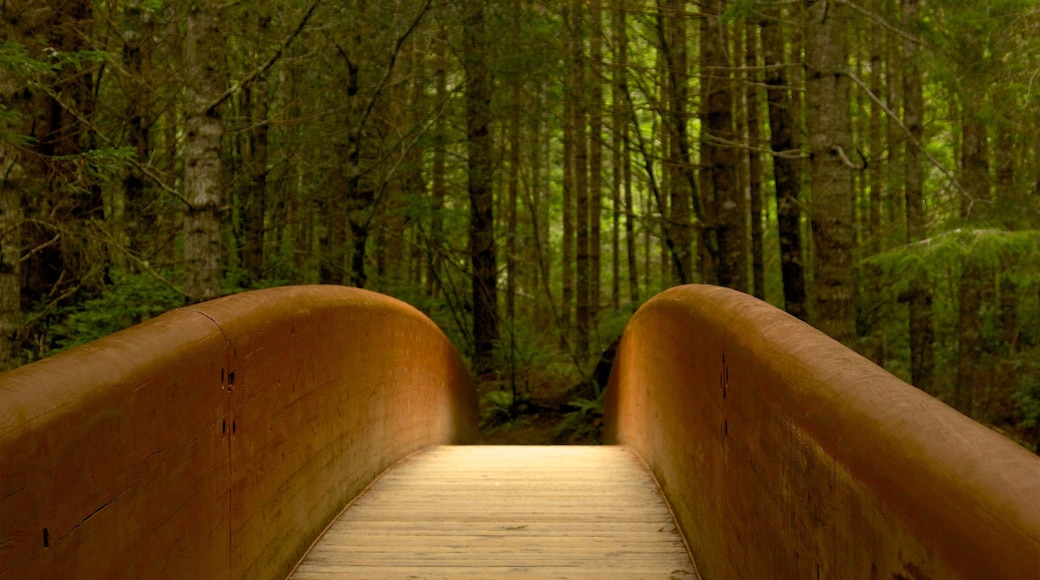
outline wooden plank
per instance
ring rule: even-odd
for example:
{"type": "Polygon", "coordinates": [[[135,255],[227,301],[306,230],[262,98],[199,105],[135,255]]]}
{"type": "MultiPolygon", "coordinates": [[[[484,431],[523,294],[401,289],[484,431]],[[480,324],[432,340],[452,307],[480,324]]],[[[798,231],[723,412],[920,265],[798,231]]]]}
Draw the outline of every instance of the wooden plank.
{"type": "Polygon", "coordinates": [[[674,521],[656,485],[640,460],[628,448],[600,446],[431,446],[385,474],[330,527],[293,573],[293,580],[388,577],[433,578],[497,577],[503,574],[533,578],[698,578],[674,521]]]}

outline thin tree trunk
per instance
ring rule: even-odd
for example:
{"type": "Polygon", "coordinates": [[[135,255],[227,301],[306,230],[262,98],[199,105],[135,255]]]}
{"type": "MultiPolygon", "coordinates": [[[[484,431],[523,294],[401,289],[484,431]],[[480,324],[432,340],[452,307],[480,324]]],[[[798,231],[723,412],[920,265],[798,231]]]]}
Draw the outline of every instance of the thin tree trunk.
{"type": "MultiPolygon", "coordinates": [[[[884,183],[881,162],[884,157],[883,135],[881,126],[882,116],[882,107],[872,98],[869,114],[868,129],[868,146],[871,162],[869,168],[868,182],[869,190],[867,233],[868,243],[864,255],[876,254],[885,248],[882,232],[882,210],[884,183]]],[[[881,269],[874,265],[867,265],[864,287],[867,304],[867,331],[870,336],[870,342],[864,355],[880,366],[884,366],[886,358],[886,345],[885,334],[881,328],[881,321],[888,316],[891,310],[887,305],[883,293],[883,289],[870,281],[879,279],[881,269]]],[[[873,34],[870,41],[870,91],[879,98],[883,93],[883,84],[886,75],[882,63],[882,34],[873,34]]],[[[881,2],[876,0],[871,6],[875,9],[879,9],[881,2]]]]}
{"type": "Polygon", "coordinates": [[[763,45],[763,62],[765,66],[771,149],[774,153],[773,162],[782,280],[786,311],[802,320],[808,319],[800,219],[800,204],[802,177],[801,151],[795,139],[797,122],[792,112],[794,105],[789,94],[788,79],[785,73],[784,42],[780,25],[780,10],[776,6],[764,9],[765,16],[760,25],[763,45]]]}
{"type": "MultiPolygon", "coordinates": [[[[614,42],[616,48],[614,72],[613,94],[614,120],[614,153],[618,159],[616,166],[620,171],[615,177],[615,189],[620,188],[624,206],[626,250],[628,273],[629,298],[633,305],[639,303],[638,252],[636,245],[635,214],[632,186],[631,149],[629,141],[631,133],[631,127],[628,121],[627,100],[628,37],[627,32],[627,12],[623,0],[612,0],[612,19],[614,42]]],[[[615,207],[615,213],[621,210],[615,207]]]]}
{"type": "Polygon", "coordinates": [[[579,360],[583,361],[588,357],[591,322],[590,293],[590,264],[589,237],[590,209],[588,141],[587,104],[585,97],[586,82],[584,44],[584,16],[580,5],[573,9],[571,16],[572,27],[571,50],[573,82],[572,89],[575,102],[572,112],[572,130],[574,151],[573,174],[575,206],[576,266],[575,348],[579,360]]]}
{"type": "Polygon", "coordinates": [[[151,59],[154,43],[151,19],[141,0],[132,0],[125,8],[125,28],[123,32],[123,62],[128,71],[130,91],[126,100],[127,145],[134,150],[136,163],[128,166],[123,181],[125,202],[124,213],[125,234],[129,249],[143,259],[150,259],[154,242],[154,228],[156,217],[145,176],[139,164],[147,164],[150,158],[151,146],[150,137],[152,96],[151,59]]]}
{"type": "MultiPolygon", "coordinates": [[[[914,243],[927,237],[923,184],[924,180],[923,156],[920,147],[914,144],[924,143],[923,119],[924,111],[922,80],[916,42],[908,40],[904,44],[903,72],[904,122],[912,138],[906,146],[906,176],[905,181],[907,232],[907,243],[914,243]]],[[[911,383],[928,393],[934,392],[934,332],[932,326],[932,297],[931,284],[926,274],[922,273],[911,280],[909,291],[909,316],[911,371],[911,383]]],[[[902,0],[902,13],[904,25],[912,30],[919,23],[919,0],[902,0]]]]}
{"type": "MultiPolygon", "coordinates": [[[[976,399],[975,393],[987,380],[984,376],[988,361],[984,359],[981,310],[983,303],[984,286],[988,285],[986,269],[972,257],[966,255],[962,260],[962,268],[958,296],[958,332],[957,369],[954,396],[954,406],[966,414],[973,416],[976,399]]],[[[961,216],[966,222],[971,223],[981,219],[985,202],[989,200],[989,163],[987,141],[987,127],[975,116],[972,106],[966,104],[963,108],[962,184],[968,195],[962,199],[961,216]]]]}
{"type": "Polygon", "coordinates": [[[758,152],[761,142],[759,115],[760,109],[760,100],[758,49],[758,28],[752,20],[748,19],[745,26],[746,45],[745,54],[745,63],[747,68],[746,103],[747,140],[750,147],[748,155],[748,187],[750,198],[751,250],[753,295],[763,300],[766,300],[765,279],[763,209],[761,185],[763,174],[761,156],[758,152]]]}
{"type": "Polygon", "coordinates": [[[567,345],[571,340],[571,315],[575,302],[574,260],[575,256],[575,219],[574,210],[575,186],[574,165],[575,147],[574,110],[577,105],[574,101],[575,81],[573,77],[572,44],[576,42],[572,24],[574,7],[571,2],[565,2],[562,7],[563,27],[563,115],[562,202],[562,280],[562,303],[558,312],[562,344],[567,345]]]}
{"type": "MultiPolygon", "coordinates": [[[[1001,256],[1001,273],[999,279],[999,311],[1003,347],[999,353],[1002,358],[998,371],[999,379],[993,382],[997,388],[992,397],[994,408],[991,413],[995,422],[1009,422],[1013,420],[1012,402],[1017,390],[1017,378],[1014,361],[1017,349],[1019,332],[1018,317],[1018,280],[1021,270],[1021,261],[1018,256],[1008,253],[1001,256]]],[[[1022,197],[1016,183],[1015,162],[1020,157],[1012,132],[1006,128],[998,132],[996,147],[1002,154],[998,156],[996,182],[996,190],[999,196],[1004,197],[1003,203],[1023,207],[1029,202],[1022,197]]],[[[1019,217],[1009,217],[1004,218],[1004,226],[1010,231],[1020,225],[1019,217]]]]}
{"type": "MultiPolygon", "coordinates": [[[[24,197],[28,184],[27,166],[23,165],[19,149],[12,140],[0,136],[0,373],[20,363],[17,332],[20,327],[22,311],[22,269],[21,262],[23,247],[24,197]]],[[[0,135],[30,135],[33,116],[28,114],[32,101],[31,94],[10,67],[0,67],[0,108],[19,115],[0,115],[0,135]]],[[[5,39],[17,40],[20,36],[7,5],[0,5],[0,31],[5,39]]]]}
{"type": "Polygon", "coordinates": [[[436,104],[438,111],[435,119],[433,141],[431,219],[429,242],[429,270],[427,274],[427,295],[434,297],[440,295],[439,284],[435,282],[441,278],[444,259],[444,211],[446,196],[447,110],[447,58],[446,47],[447,43],[442,34],[441,38],[433,40],[435,47],[435,88],[436,104]]]}
{"type": "Polygon", "coordinates": [[[247,161],[250,179],[242,201],[242,218],[241,261],[243,269],[254,283],[263,277],[264,257],[264,243],[266,204],[269,124],[268,119],[269,106],[266,79],[259,78],[245,90],[249,96],[250,109],[247,113],[252,117],[251,130],[249,134],[249,154],[247,161]]]}
{"type": "Polygon", "coordinates": [[[489,47],[483,1],[469,0],[465,5],[464,24],[468,33],[464,36],[463,59],[465,78],[466,122],[468,149],[468,185],[470,204],[469,247],[472,270],[473,331],[474,343],[473,366],[478,375],[494,369],[494,349],[499,337],[497,306],[497,261],[494,236],[493,169],[491,154],[493,141],[490,132],[492,87],[488,59],[489,47]]]}
{"type": "Polygon", "coordinates": [[[612,0],[611,7],[611,31],[614,37],[615,48],[612,54],[611,68],[612,72],[611,93],[612,104],[611,113],[611,201],[612,206],[611,225],[611,235],[612,261],[611,306],[615,309],[619,308],[621,299],[621,262],[620,258],[621,246],[620,238],[621,234],[623,159],[623,150],[627,133],[627,125],[623,108],[623,95],[620,85],[623,81],[621,77],[624,64],[620,62],[621,49],[617,47],[623,43],[620,37],[624,32],[618,33],[619,21],[623,23],[620,2],[612,0]]]}
{"type": "MultiPolygon", "coordinates": [[[[518,269],[517,243],[517,219],[520,172],[521,112],[521,76],[518,71],[514,71],[514,77],[511,81],[509,120],[509,154],[508,195],[506,213],[507,220],[506,255],[507,264],[506,317],[511,329],[516,326],[516,301],[518,269]]],[[[510,34],[510,48],[518,54],[521,49],[520,29],[522,24],[522,3],[514,2],[512,8],[512,18],[510,34]]]]}
{"type": "Polygon", "coordinates": [[[589,311],[590,325],[595,321],[600,307],[602,276],[601,269],[602,265],[601,246],[602,234],[601,229],[603,190],[603,87],[603,61],[602,0],[590,0],[590,89],[588,106],[590,139],[589,144],[589,275],[589,311]]]}
{"type": "Polygon", "coordinates": [[[674,257],[672,261],[672,278],[675,283],[682,284],[691,282],[693,270],[692,203],[693,185],[685,176],[690,169],[683,149],[688,116],[686,107],[688,99],[688,59],[687,38],[688,24],[684,0],[668,0],[664,11],[658,11],[658,25],[661,30],[662,45],[666,78],[667,120],[662,127],[662,133],[666,135],[669,187],[664,188],[671,191],[670,212],[661,214],[669,216],[669,225],[674,243],[670,249],[674,257]]]}

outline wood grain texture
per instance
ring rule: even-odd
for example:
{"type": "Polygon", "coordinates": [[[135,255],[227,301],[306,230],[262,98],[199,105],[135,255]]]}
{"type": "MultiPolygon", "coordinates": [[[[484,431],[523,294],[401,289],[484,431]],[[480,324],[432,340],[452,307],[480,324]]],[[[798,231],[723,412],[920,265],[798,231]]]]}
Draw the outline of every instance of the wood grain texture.
{"type": "Polygon", "coordinates": [[[476,432],[476,401],[467,370],[449,342],[430,320],[402,302],[367,291],[330,286],[280,288],[237,295],[167,313],[138,326],[0,376],[0,579],[105,578],[283,578],[330,520],[376,476],[399,459],[426,445],[466,440],[476,432]]]}
{"type": "Polygon", "coordinates": [[[223,376],[227,359],[223,337],[210,321],[195,313],[177,310],[142,325],[57,356],[0,375],[0,578],[24,579],[83,578],[226,577],[228,545],[228,442],[225,429],[223,376]]]}
{"type": "Polygon", "coordinates": [[[697,578],[674,521],[653,480],[637,456],[624,447],[440,446],[426,449],[386,473],[331,526],[291,577],[295,580],[338,578],[464,578],[468,577],[583,578],[697,578]]]}
{"type": "Polygon", "coordinates": [[[808,325],[746,294],[719,287],[692,285],[667,290],[642,306],[626,328],[611,375],[605,415],[609,440],[629,445],[650,465],[675,510],[703,576],[715,579],[796,578],[941,578],[1040,579],[1040,458],[907,384],[808,325]]]}

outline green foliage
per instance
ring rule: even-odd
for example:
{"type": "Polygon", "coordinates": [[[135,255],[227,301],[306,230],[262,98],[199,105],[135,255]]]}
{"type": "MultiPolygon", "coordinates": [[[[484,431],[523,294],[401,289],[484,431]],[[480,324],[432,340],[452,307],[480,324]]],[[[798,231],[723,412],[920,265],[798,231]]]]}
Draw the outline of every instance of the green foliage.
{"type": "Polygon", "coordinates": [[[55,71],[54,64],[32,58],[24,44],[8,41],[0,41],[0,68],[12,72],[16,77],[36,80],[55,71]]]}
{"type": "Polygon", "coordinates": [[[586,441],[601,443],[604,405],[604,390],[600,390],[596,398],[590,399],[578,397],[571,400],[566,404],[571,410],[564,412],[563,419],[557,427],[554,433],[554,440],[561,442],[586,441]]]}
{"type": "Polygon", "coordinates": [[[492,426],[506,423],[518,415],[527,411],[532,402],[530,396],[525,393],[514,393],[507,389],[497,389],[489,392],[482,397],[479,405],[481,424],[485,426],[492,426]]]}
{"type": "MultiPolygon", "coordinates": [[[[945,277],[950,266],[956,264],[971,264],[989,268],[999,268],[1008,260],[1016,260],[1025,263],[1036,263],[1040,257],[1040,230],[1010,231],[999,229],[979,229],[957,228],[921,241],[893,248],[865,259],[864,264],[877,267],[885,279],[892,279],[900,293],[908,289],[910,281],[924,277],[931,279],[945,277]]],[[[1020,284],[1036,283],[1040,274],[1036,269],[1023,269],[1013,273],[1020,284]]]]}
{"type": "Polygon", "coordinates": [[[115,276],[115,282],[98,298],[76,303],[62,309],[58,317],[63,319],[51,330],[50,343],[55,344],[54,353],[78,346],[139,323],[164,312],[183,305],[182,295],[151,276],[143,274],[115,276]]]}
{"type": "Polygon", "coordinates": [[[728,5],[722,15],[723,21],[742,21],[751,16],[752,12],[758,4],[758,0],[736,0],[731,3],[727,3],[728,5]]]}

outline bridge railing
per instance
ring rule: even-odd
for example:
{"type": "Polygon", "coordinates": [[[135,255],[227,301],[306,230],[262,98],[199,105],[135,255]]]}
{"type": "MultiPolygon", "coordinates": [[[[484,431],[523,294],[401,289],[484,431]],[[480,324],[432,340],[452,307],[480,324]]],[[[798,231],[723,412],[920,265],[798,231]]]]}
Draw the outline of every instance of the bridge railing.
{"type": "Polygon", "coordinates": [[[615,360],[607,402],[608,439],[631,445],[648,463],[668,497],[704,578],[1040,578],[1040,460],[1025,450],[898,379],[809,326],[752,297],[719,287],[687,286],[669,290],[648,302],[629,322],[615,360]]]}
{"type": "Polygon", "coordinates": [[[273,289],[238,295],[174,311],[72,351],[0,375],[0,578],[283,578],[334,515],[380,473],[402,457],[426,444],[460,442],[476,437],[476,401],[467,370],[443,334],[423,314],[395,300],[363,290],[314,286],[273,289]]]}

